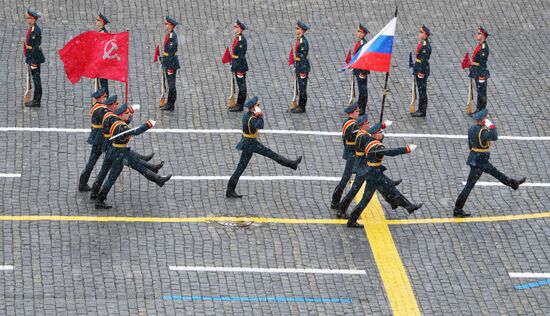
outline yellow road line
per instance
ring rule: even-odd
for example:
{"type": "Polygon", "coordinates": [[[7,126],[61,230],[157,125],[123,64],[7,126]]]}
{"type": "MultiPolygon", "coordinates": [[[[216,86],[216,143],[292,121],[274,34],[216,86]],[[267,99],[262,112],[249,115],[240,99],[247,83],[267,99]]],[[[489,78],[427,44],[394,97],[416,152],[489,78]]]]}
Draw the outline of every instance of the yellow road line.
{"type": "MultiPolygon", "coordinates": [[[[378,269],[394,315],[421,315],[414,293],[407,274],[396,247],[381,205],[376,192],[367,207],[363,210],[362,217],[365,229],[373,254],[378,269]]],[[[364,185],[356,196],[354,201],[359,202],[364,193],[364,185]]]]}
{"type": "Polygon", "coordinates": [[[550,218],[550,212],[542,212],[544,213],[527,214],[511,215],[495,216],[481,217],[459,218],[442,218],[420,219],[394,220],[386,220],[387,224],[392,225],[422,224],[452,223],[466,223],[487,222],[510,221],[530,219],[550,218]]]}
{"type": "Polygon", "coordinates": [[[227,217],[221,216],[199,217],[180,218],[176,217],[134,217],[112,216],[72,216],[54,215],[50,216],[46,215],[31,215],[27,216],[0,216],[0,221],[71,221],[94,222],[138,222],[161,223],[201,223],[217,221],[222,222],[249,222],[264,223],[287,224],[345,224],[347,220],[337,219],[322,219],[278,218],[252,217],[227,217]]]}

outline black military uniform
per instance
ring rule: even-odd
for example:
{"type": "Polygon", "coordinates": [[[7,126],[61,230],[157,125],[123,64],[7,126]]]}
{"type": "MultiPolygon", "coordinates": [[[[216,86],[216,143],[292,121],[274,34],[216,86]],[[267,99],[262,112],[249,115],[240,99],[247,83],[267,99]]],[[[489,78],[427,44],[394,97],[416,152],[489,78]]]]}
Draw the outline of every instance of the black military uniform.
{"type": "MultiPolygon", "coordinates": [[[[161,187],[173,176],[169,175],[164,177],[160,176],[154,171],[146,167],[132,152],[128,146],[128,143],[132,136],[136,136],[143,133],[154,126],[154,122],[148,121],[137,129],[127,133],[112,140],[111,146],[107,151],[105,161],[112,162],[108,178],[102,186],[96,200],[96,209],[107,209],[112,207],[105,203],[108,194],[123,169],[124,165],[127,165],[161,187]]],[[[111,137],[130,130],[130,128],[125,122],[120,120],[114,123],[110,132],[111,137]]],[[[126,111],[123,104],[122,109],[116,112],[126,111]]]]}
{"type": "MultiPolygon", "coordinates": [[[[164,41],[162,57],[162,65],[168,86],[168,96],[167,103],[160,110],[173,111],[177,96],[176,85],[176,75],[177,71],[180,67],[179,60],[177,56],[178,44],[177,34],[173,30],[167,33],[164,41]]],[[[166,18],[166,22],[174,26],[175,27],[180,23],[168,16],[166,18]]]]}
{"type": "MultiPolygon", "coordinates": [[[[365,114],[367,102],[368,102],[368,76],[371,71],[358,69],[353,69],[353,75],[355,76],[357,84],[359,94],[357,103],[358,103],[360,114],[361,115],[365,114]]],[[[359,23],[358,31],[364,34],[362,38],[357,40],[353,50],[353,55],[357,54],[366,43],[365,37],[369,32],[367,28],[363,25],[359,23]]]]}
{"type": "MultiPolygon", "coordinates": [[[[97,20],[103,23],[103,27],[101,27],[98,31],[98,32],[103,33],[108,33],[108,31],[105,26],[105,25],[110,23],[110,20],[105,16],[101,13],[99,13],[97,17],[97,20]]],[[[104,88],[106,92],[107,96],[109,96],[109,93],[108,80],[103,78],[96,78],[96,84],[98,88],[104,88]]]]}
{"type": "MultiPolygon", "coordinates": [[[[95,102],[90,110],[91,124],[91,131],[87,141],[92,147],[88,161],[80,177],[78,191],[83,192],[89,191],[92,189],[87,184],[93,169],[102,152],[103,141],[102,128],[103,127],[102,122],[104,116],[109,110],[106,105],[100,102],[95,102]]],[[[106,92],[105,88],[101,88],[90,96],[96,100],[97,99],[106,97],[106,92]]]]}
{"type": "Polygon", "coordinates": [[[346,162],[341,180],[336,187],[333,192],[331,203],[331,209],[338,209],[341,197],[346,186],[351,177],[355,159],[354,148],[358,131],[356,124],[356,118],[351,117],[351,113],[357,113],[358,109],[358,103],[356,102],[343,111],[349,115],[350,115],[344,123],[342,127],[342,139],[344,147],[343,158],[346,162]]]}
{"type": "MultiPolygon", "coordinates": [[[[121,120],[118,115],[128,108],[126,105],[118,107],[114,112],[109,111],[104,114],[102,121],[102,129],[103,137],[102,152],[106,153],[112,146],[112,142],[110,139],[112,126],[117,122],[121,120]]],[[[92,186],[90,197],[91,200],[95,200],[103,183],[109,172],[112,166],[113,160],[108,158],[106,154],[100,170],[92,186]]],[[[144,166],[154,172],[158,172],[163,166],[164,162],[155,165],[147,162],[153,158],[154,152],[147,156],[143,156],[132,150],[129,150],[129,155],[135,156],[135,160],[137,160],[144,166]]],[[[105,104],[110,104],[114,103],[117,97],[116,95],[111,95],[105,102],[105,104]]],[[[129,124],[131,120],[131,118],[124,123],[129,124]]]]}
{"type": "MultiPolygon", "coordinates": [[[[365,181],[367,169],[367,164],[365,154],[365,150],[367,146],[373,139],[367,130],[359,130],[356,137],[354,148],[355,162],[354,160],[353,171],[356,175],[351,188],[346,195],[341,201],[338,208],[337,218],[348,218],[346,213],[347,209],[365,181]]],[[[365,114],[358,118],[355,125],[359,127],[368,122],[368,115],[365,114]]],[[[388,203],[392,204],[392,208],[396,208],[388,195],[382,195],[388,203]]],[[[373,128],[378,129],[386,128],[386,123],[382,124],[376,124],[373,128]]],[[[402,180],[400,179],[396,181],[390,181],[391,186],[396,186],[400,184],[402,180]]],[[[389,121],[385,121],[390,125],[389,121]]]]}
{"type": "MultiPolygon", "coordinates": [[[[45,62],[45,57],[40,47],[41,43],[41,29],[36,23],[28,29],[25,41],[24,54],[26,63],[32,77],[34,88],[33,100],[23,105],[30,107],[40,107],[41,103],[42,91],[41,79],[40,76],[41,64],[45,62]]],[[[36,21],[42,14],[29,9],[27,12],[28,16],[36,21]]]]}
{"type": "MultiPolygon", "coordinates": [[[[426,40],[420,41],[416,49],[416,56],[413,68],[413,73],[415,77],[419,98],[417,111],[411,114],[414,117],[425,117],[428,103],[427,88],[427,81],[430,74],[430,66],[429,61],[431,53],[431,45],[428,37],[426,40]]],[[[424,33],[429,37],[431,34],[430,30],[424,25],[422,25],[420,31],[424,33]]]]}
{"type": "Polygon", "coordinates": [[[231,64],[231,70],[234,74],[237,84],[239,90],[236,105],[229,111],[234,112],[242,111],[245,103],[247,94],[246,81],[246,72],[249,70],[246,58],[247,45],[247,41],[242,32],[247,29],[246,25],[242,21],[237,20],[235,26],[241,29],[241,33],[238,34],[235,38],[232,45],[231,64]]]}
{"type": "MultiPolygon", "coordinates": [[[[358,224],[357,221],[363,211],[370,201],[376,190],[378,190],[386,200],[390,202],[392,209],[396,209],[399,206],[404,207],[410,215],[422,206],[422,204],[413,204],[405,198],[393,184],[391,180],[383,173],[386,169],[382,164],[383,156],[395,156],[408,153],[415,149],[409,146],[392,149],[386,149],[382,142],[372,137],[365,149],[365,158],[367,165],[365,176],[365,190],[361,200],[350,214],[347,225],[349,227],[363,227],[363,225],[358,224]]],[[[368,133],[373,135],[382,130],[378,123],[369,129],[368,133]]]]}
{"type": "MultiPolygon", "coordinates": [[[[294,62],[296,78],[298,83],[298,91],[299,95],[298,102],[298,106],[290,111],[293,113],[301,113],[305,112],[307,101],[307,85],[309,74],[311,67],[308,59],[309,47],[308,41],[304,35],[296,40],[294,51],[295,56],[294,58],[294,62]]],[[[305,31],[309,30],[309,26],[302,22],[298,21],[296,26],[305,31]]]]}
{"type": "Polygon", "coordinates": [[[471,191],[481,176],[484,172],[490,174],[504,184],[516,190],[527,179],[524,177],[517,180],[508,177],[494,167],[489,161],[490,155],[490,150],[491,142],[498,140],[498,135],[496,127],[493,123],[485,119],[487,115],[487,109],[482,109],[472,116],[478,122],[469,129],[468,136],[468,143],[470,150],[467,163],[470,167],[470,171],[466,184],[456,201],[454,211],[454,217],[467,217],[471,215],[464,212],[463,207],[471,191]]]}
{"type": "MultiPolygon", "coordinates": [[[[487,102],[487,81],[490,76],[490,72],[487,68],[487,63],[489,55],[489,47],[485,40],[478,44],[472,54],[471,60],[472,59],[470,67],[469,77],[475,80],[477,93],[477,100],[476,111],[472,113],[472,114],[486,108],[487,102]]],[[[486,39],[489,35],[489,34],[483,27],[479,27],[478,33],[484,35],[486,39]]]]}
{"type": "Polygon", "coordinates": [[[243,197],[235,192],[238,181],[248,164],[254,153],[259,154],[273,160],[283,166],[296,170],[303,157],[301,156],[295,160],[291,160],[284,157],[266,147],[257,140],[260,131],[264,126],[264,122],[263,115],[259,107],[258,97],[253,97],[247,101],[245,106],[250,110],[243,115],[242,122],[242,137],[236,148],[242,151],[239,162],[236,169],[229,180],[226,193],[226,197],[231,198],[238,198],[243,197]]]}

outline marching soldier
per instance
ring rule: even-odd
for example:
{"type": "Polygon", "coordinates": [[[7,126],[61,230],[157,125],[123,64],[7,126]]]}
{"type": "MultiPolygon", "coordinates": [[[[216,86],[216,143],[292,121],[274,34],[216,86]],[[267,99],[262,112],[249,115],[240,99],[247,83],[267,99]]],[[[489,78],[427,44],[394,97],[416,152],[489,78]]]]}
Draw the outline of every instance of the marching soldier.
{"type": "Polygon", "coordinates": [[[226,193],[226,198],[241,198],[242,196],[235,192],[238,181],[248,164],[254,153],[259,154],[275,161],[281,165],[296,170],[302,159],[302,155],[295,160],[288,159],[276,153],[262,144],[257,140],[260,131],[264,126],[264,121],[263,114],[259,106],[260,105],[258,97],[253,97],[247,101],[245,105],[249,111],[244,114],[242,120],[242,138],[235,148],[242,151],[239,162],[236,169],[229,180],[226,193]]]}
{"type": "Polygon", "coordinates": [[[229,110],[233,112],[243,111],[244,103],[246,100],[247,93],[246,82],[246,73],[248,70],[248,66],[246,58],[247,45],[247,41],[242,32],[247,29],[246,25],[238,19],[233,26],[235,37],[232,45],[231,64],[231,72],[233,72],[236,79],[237,85],[239,89],[236,106],[229,110]]]}
{"type": "MultiPolygon", "coordinates": [[[[103,33],[108,33],[108,31],[106,28],[106,24],[110,24],[110,21],[106,16],[101,13],[99,13],[96,19],[96,28],[98,32],[103,33]]],[[[96,87],[97,89],[102,88],[104,88],[106,92],[107,96],[109,96],[109,92],[108,81],[107,79],[100,78],[96,78],[96,87]]]]}
{"type": "Polygon", "coordinates": [[[110,138],[125,132],[125,134],[113,139],[110,147],[107,151],[105,160],[112,163],[108,177],[105,183],[102,185],[97,197],[95,205],[96,209],[108,209],[112,207],[105,202],[108,194],[111,188],[122,171],[125,164],[137,171],[144,176],[150,181],[154,182],[161,187],[173,176],[171,174],[164,177],[157,175],[158,170],[154,171],[146,167],[139,159],[136,155],[132,154],[128,144],[132,136],[136,136],[142,134],[155,125],[155,121],[149,120],[138,128],[131,131],[129,126],[124,122],[128,121],[132,113],[128,105],[123,104],[114,112],[121,118],[111,126],[110,133],[110,138]]]}
{"type": "Polygon", "coordinates": [[[30,9],[27,12],[26,20],[29,27],[25,41],[24,54],[26,63],[28,66],[28,70],[31,74],[34,86],[34,92],[33,99],[30,101],[23,104],[28,107],[40,107],[41,103],[42,91],[40,72],[41,67],[40,64],[45,62],[45,57],[40,47],[41,43],[41,30],[37,23],[37,19],[42,15],[39,13],[30,9]]]}
{"type": "Polygon", "coordinates": [[[332,197],[331,206],[332,209],[338,209],[341,197],[346,186],[351,177],[355,160],[354,149],[356,138],[358,131],[356,125],[356,121],[359,116],[359,112],[358,103],[356,102],[343,111],[348,114],[348,118],[342,127],[342,139],[344,146],[343,158],[346,162],[342,178],[334,190],[332,197]]]}
{"type": "Polygon", "coordinates": [[[399,206],[404,207],[410,215],[422,206],[422,203],[418,204],[413,204],[404,197],[396,188],[388,177],[383,174],[386,169],[382,164],[383,156],[395,156],[403,154],[410,153],[415,150],[416,145],[410,144],[405,147],[390,149],[386,149],[382,142],[384,136],[382,132],[383,126],[378,123],[371,127],[368,131],[370,135],[370,141],[364,151],[366,158],[367,166],[365,176],[365,190],[362,199],[356,206],[349,217],[347,227],[360,228],[364,226],[356,222],[363,211],[370,201],[376,190],[380,191],[386,200],[390,202],[392,209],[396,209],[399,206]]]}
{"type": "Polygon", "coordinates": [[[496,127],[490,120],[486,119],[488,113],[486,109],[482,109],[471,116],[476,120],[476,124],[469,129],[468,136],[468,143],[470,150],[467,163],[470,167],[470,170],[466,184],[456,201],[453,215],[456,217],[468,217],[471,215],[463,211],[463,207],[471,191],[483,173],[487,173],[494,177],[502,183],[510,187],[516,191],[523,182],[527,179],[523,177],[517,180],[508,177],[494,167],[489,161],[490,155],[490,150],[491,142],[498,140],[498,135],[496,127]]]}
{"type": "Polygon", "coordinates": [[[102,129],[103,125],[102,124],[103,117],[108,111],[113,112],[115,104],[114,102],[107,105],[103,104],[107,98],[106,89],[102,87],[90,96],[95,100],[91,110],[90,109],[91,123],[91,132],[87,140],[87,141],[92,147],[88,161],[80,177],[78,190],[81,192],[86,192],[91,190],[87,183],[90,177],[92,171],[97,161],[102,153],[103,140],[102,129]]]}
{"type": "Polygon", "coordinates": [[[422,25],[419,31],[419,36],[420,41],[416,49],[416,57],[413,68],[413,74],[415,77],[419,98],[418,107],[417,111],[411,114],[414,117],[425,117],[428,103],[427,88],[427,80],[430,74],[430,66],[429,61],[431,53],[431,45],[429,39],[431,32],[425,25],[422,25]]]}
{"type": "MultiPolygon", "coordinates": [[[[119,106],[116,95],[109,96],[104,104],[113,109],[113,111],[107,111],[104,115],[102,121],[102,129],[103,139],[101,148],[103,153],[107,153],[108,149],[112,147],[111,145],[112,141],[109,140],[111,127],[117,122],[121,120],[118,114],[122,113],[122,111],[127,109],[130,113],[134,112],[132,106],[121,108],[119,106]]],[[[99,172],[96,177],[91,190],[90,197],[91,201],[96,199],[100,189],[112,166],[112,160],[107,159],[106,154],[103,163],[99,172]]],[[[143,156],[131,150],[130,154],[135,155],[140,162],[146,167],[156,172],[162,168],[164,161],[157,165],[147,163],[154,157],[154,152],[147,156],[143,156]]],[[[125,123],[129,124],[132,118],[131,115],[125,123]]]]}
{"type": "Polygon", "coordinates": [[[489,34],[484,28],[480,26],[475,39],[479,42],[472,54],[469,77],[475,80],[477,93],[477,99],[476,110],[472,114],[486,108],[487,102],[487,81],[490,76],[490,72],[487,68],[487,62],[489,55],[489,48],[486,40],[489,34]]]}
{"type": "Polygon", "coordinates": [[[295,29],[296,38],[297,38],[294,49],[294,55],[295,53],[294,62],[295,72],[298,85],[299,99],[297,107],[291,110],[291,113],[304,113],[307,101],[307,84],[309,73],[311,70],[310,64],[308,59],[309,47],[308,41],[304,35],[307,30],[309,30],[309,26],[300,21],[297,21],[297,25],[295,29]]]}
{"type": "Polygon", "coordinates": [[[177,35],[174,31],[174,28],[180,23],[167,15],[164,24],[165,25],[166,35],[164,40],[162,58],[162,65],[168,86],[168,96],[167,103],[160,109],[164,111],[173,111],[175,102],[177,97],[176,84],[176,72],[180,67],[177,55],[178,43],[177,35]]]}
{"type": "MultiPolygon", "coordinates": [[[[355,159],[353,167],[353,172],[355,172],[356,176],[349,191],[337,207],[337,218],[348,219],[346,212],[353,199],[357,194],[365,181],[367,168],[367,163],[365,157],[365,150],[367,146],[373,139],[368,131],[371,127],[368,119],[368,115],[364,114],[357,119],[355,124],[359,129],[356,136],[354,148],[355,159]]],[[[385,121],[381,124],[377,124],[375,128],[384,129],[392,125],[392,121],[385,121]]],[[[390,182],[392,186],[396,186],[400,184],[402,180],[400,178],[399,180],[390,182]]],[[[385,199],[392,204],[392,208],[396,208],[388,197],[384,195],[385,199]]]]}
{"type": "MultiPolygon", "coordinates": [[[[371,72],[367,70],[353,69],[353,74],[356,78],[357,85],[359,93],[358,100],[359,111],[359,115],[365,114],[366,107],[368,100],[368,76],[371,72]]],[[[357,40],[354,47],[353,52],[354,56],[363,46],[367,42],[365,37],[369,32],[367,28],[360,23],[356,32],[357,40]]]]}

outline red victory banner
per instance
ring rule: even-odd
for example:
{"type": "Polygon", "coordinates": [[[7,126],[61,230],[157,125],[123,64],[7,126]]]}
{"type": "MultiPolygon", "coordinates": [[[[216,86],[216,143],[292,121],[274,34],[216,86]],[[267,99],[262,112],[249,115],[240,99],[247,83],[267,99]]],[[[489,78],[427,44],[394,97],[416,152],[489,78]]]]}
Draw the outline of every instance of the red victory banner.
{"type": "Polygon", "coordinates": [[[128,82],[128,62],[129,40],[129,31],[111,34],[94,31],[87,31],[77,36],[68,42],[59,52],[60,57],[64,64],[65,71],[72,84],[76,84],[81,77],[94,78],[101,78],[123,82],[128,82]]]}

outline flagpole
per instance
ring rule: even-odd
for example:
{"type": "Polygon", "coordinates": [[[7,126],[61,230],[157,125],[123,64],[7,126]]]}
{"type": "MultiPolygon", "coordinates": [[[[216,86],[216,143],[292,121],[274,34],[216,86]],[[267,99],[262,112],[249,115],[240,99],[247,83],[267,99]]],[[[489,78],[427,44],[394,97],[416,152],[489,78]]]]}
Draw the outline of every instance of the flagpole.
{"type": "Polygon", "coordinates": [[[127,78],[125,84],[125,103],[128,103],[129,83],[129,61],[130,57],[129,50],[130,45],[129,44],[129,30],[127,30],[128,34],[128,52],[127,65],[128,73],[127,78]]]}
{"type": "MultiPolygon", "coordinates": [[[[385,105],[386,96],[388,91],[387,89],[389,74],[389,69],[386,73],[384,87],[383,91],[382,104],[380,115],[380,123],[384,122],[383,121],[383,117],[385,105]]],[[[398,11],[398,6],[396,5],[394,16],[395,17],[397,17],[398,11]]]]}

